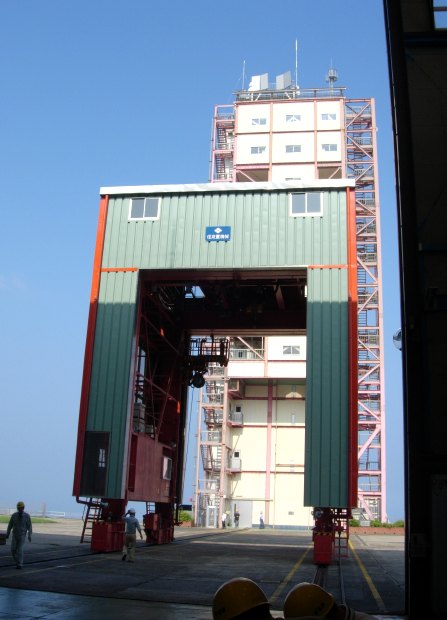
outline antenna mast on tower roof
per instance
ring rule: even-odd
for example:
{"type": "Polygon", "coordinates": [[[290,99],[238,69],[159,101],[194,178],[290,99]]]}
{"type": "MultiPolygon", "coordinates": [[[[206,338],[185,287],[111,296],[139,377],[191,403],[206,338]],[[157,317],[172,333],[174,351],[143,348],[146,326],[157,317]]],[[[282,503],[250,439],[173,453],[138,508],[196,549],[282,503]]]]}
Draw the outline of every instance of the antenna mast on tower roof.
{"type": "Polygon", "coordinates": [[[335,83],[338,79],[338,74],[336,70],[332,67],[332,60],[331,62],[331,66],[326,76],[326,82],[328,82],[331,90],[334,88],[335,83]]]}
{"type": "Polygon", "coordinates": [[[298,43],[296,38],[295,45],[295,87],[298,88],[299,88],[298,83],[298,43]]]}

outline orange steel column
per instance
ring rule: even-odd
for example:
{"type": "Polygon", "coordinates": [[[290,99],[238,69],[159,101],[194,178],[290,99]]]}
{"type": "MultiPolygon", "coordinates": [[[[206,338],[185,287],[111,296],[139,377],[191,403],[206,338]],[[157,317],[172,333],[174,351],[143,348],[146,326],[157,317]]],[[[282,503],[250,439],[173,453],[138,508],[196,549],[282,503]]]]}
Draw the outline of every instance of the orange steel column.
{"type": "Polygon", "coordinates": [[[77,446],[76,454],[73,495],[79,497],[81,481],[85,430],[87,419],[94,343],[99,293],[101,268],[105,234],[107,213],[109,198],[108,196],[102,196],[100,202],[93,271],[88,322],[85,351],[79,414],[77,446]]]}
{"type": "Polygon", "coordinates": [[[347,188],[348,264],[348,329],[349,365],[349,434],[348,438],[349,454],[349,466],[348,495],[350,499],[350,507],[357,507],[358,465],[358,377],[357,331],[358,327],[357,314],[357,264],[356,241],[355,196],[355,188],[347,188]]]}

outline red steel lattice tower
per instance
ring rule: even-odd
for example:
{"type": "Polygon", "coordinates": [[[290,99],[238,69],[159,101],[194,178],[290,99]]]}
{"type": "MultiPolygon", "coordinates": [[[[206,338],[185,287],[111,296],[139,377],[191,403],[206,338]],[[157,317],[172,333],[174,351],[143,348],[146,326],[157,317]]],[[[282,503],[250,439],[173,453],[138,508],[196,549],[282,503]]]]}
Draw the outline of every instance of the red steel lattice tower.
{"type": "MultiPolygon", "coordinates": [[[[316,145],[313,160],[307,162],[309,176],[309,165],[313,164],[313,178],[333,178],[342,177],[355,178],[358,293],[358,497],[359,517],[386,521],[385,411],[384,388],[383,326],[380,235],[380,217],[378,187],[375,111],[373,99],[347,99],[342,88],[335,88],[331,78],[329,88],[300,89],[292,84],[285,89],[267,88],[259,91],[247,90],[237,92],[235,102],[229,105],[216,105],[211,143],[210,182],[287,181],[287,177],[281,178],[280,166],[275,166],[275,156],[271,147],[267,150],[268,156],[262,161],[247,163],[246,158],[243,162],[238,152],[238,141],[243,139],[239,129],[238,116],[243,105],[257,106],[268,103],[270,107],[270,118],[274,118],[274,107],[285,103],[300,102],[313,105],[315,110],[322,101],[339,102],[340,119],[340,153],[337,161],[319,162],[316,145]]],[[[314,143],[318,143],[318,128],[316,120],[310,129],[315,134],[314,143]]],[[[271,141],[276,131],[272,121],[269,131],[271,141]]]]}

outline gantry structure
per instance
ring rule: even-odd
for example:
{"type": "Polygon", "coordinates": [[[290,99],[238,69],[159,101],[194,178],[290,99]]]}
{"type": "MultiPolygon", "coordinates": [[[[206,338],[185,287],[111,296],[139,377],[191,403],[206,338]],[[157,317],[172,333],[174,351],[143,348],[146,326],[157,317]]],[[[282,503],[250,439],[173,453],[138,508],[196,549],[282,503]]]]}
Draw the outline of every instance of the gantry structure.
{"type": "Polygon", "coordinates": [[[249,89],[236,92],[234,104],[216,106],[214,111],[209,178],[210,182],[286,181],[299,179],[346,178],[355,179],[358,301],[358,515],[360,519],[387,521],[386,502],[385,398],[380,226],[375,108],[373,99],[351,99],[346,97],[345,88],[335,87],[336,71],[330,70],[327,78],[329,88],[302,89],[290,83],[285,89],[283,75],[273,88],[261,77],[251,83],[249,89]],[[339,110],[339,124],[330,126],[331,131],[325,130],[318,121],[318,110],[325,109],[326,102],[332,105],[330,113],[325,115],[331,121],[334,108],[339,110]],[[275,127],[279,106],[292,105],[286,119],[292,124],[277,131],[275,127]],[[275,140],[285,142],[281,135],[297,136],[286,145],[287,160],[277,158],[278,149],[274,148],[275,140]],[[312,134],[311,156],[303,157],[299,136],[312,134]],[[264,141],[252,142],[251,155],[247,157],[247,136],[255,136],[258,129],[264,141]],[[247,106],[253,107],[252,123],[259,126],[246,132],[247,106]],[[314,111],[300,116],[298,103],[314,111]],[[334,145],[338,141],[324,138],[339,132],[339,148],[334,145]],[[259,111],[267,104],[269,109],[266,121],[259,111]]]}

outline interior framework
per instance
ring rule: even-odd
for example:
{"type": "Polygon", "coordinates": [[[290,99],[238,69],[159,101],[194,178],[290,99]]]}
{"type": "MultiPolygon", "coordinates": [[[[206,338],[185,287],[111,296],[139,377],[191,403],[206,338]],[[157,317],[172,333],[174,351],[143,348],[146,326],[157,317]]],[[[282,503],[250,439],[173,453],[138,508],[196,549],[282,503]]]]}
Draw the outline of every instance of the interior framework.
{"type": "MultiPolygon", "coordinates": [[[[164,442],[173,442],[174,438],[164,434],[169,430],[163,423],[167,410],[172,402],[177,402],[176,374],[179,364],[183,369],[183,390],[189,385],[195,368],[196,353],[190,345],[192,336],[219,337],[237,333],[275,334],[304,332],[306,323],[306,273],[304,269],[256,270],[190,271],[181,278],[179,272],[155,271],[142,272],[140,284],[140,300],[138,318],[138,343],[134,387],[134,423],[140,424],[138,431],[164,442]],[[142,410],[144,410],[144,419],[136,420],[142,410]]],[[[177,467],[176,496],[182,497],[183,467],[177,467]]],[[[183,459],[183,442],[179,441],[176,462],[181,465],[183,459]]],[[[182,402],[181,410],[183,418],[186,404],[182,402]]],[[[148,498],[133,498],[144,501],[148,498]]]]}

